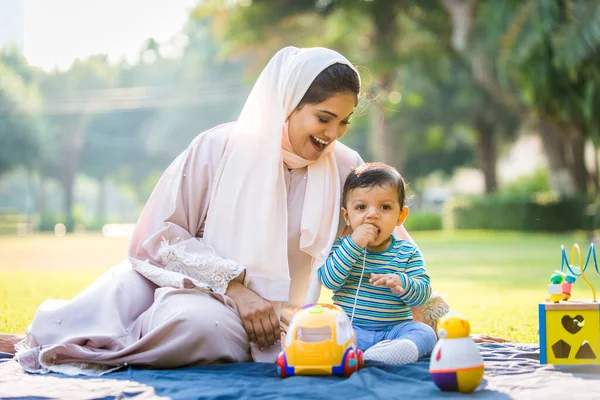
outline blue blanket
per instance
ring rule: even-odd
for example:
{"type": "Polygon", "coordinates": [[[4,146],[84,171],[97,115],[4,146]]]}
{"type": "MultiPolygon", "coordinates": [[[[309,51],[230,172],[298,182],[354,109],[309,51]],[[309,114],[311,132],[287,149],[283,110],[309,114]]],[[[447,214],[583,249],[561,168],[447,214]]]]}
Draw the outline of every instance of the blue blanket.
{"type": "MultiPolygon", "coordinates": [[[[131,367],[97,378],[75,378],[57,374],[39,375],[25,374],[13,359],[0,360],[0,398],[80,398],[95,399],[142,398],[201,399],[348,399],[384,399],[397,398],[408,399],[459,398],[464,399],[465,395],[441,392],[433,383],[428,372],[429,359],[424,359],[412,365],[392,366],[370,363],[349,378],[327,377],[294,377],[283,379],[276,376],[275,364],[250,363],[217,365],[171,370],[153,370],[131,367]]],[[[496,344],[480,345],[486,368],[484,380],[474,394],[476,399],[531,399],[600,398],[600,367],[595,366],[562,368],[539,365],[539,347],[532,345],[496,344]]]]}

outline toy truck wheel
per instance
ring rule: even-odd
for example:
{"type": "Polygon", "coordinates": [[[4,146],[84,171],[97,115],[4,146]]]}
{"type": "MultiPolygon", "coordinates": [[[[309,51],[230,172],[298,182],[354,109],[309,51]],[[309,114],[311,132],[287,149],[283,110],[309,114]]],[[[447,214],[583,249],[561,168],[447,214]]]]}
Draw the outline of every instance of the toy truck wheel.
{"type": "Polygon", "coordinates": [[[358,363],[357,360],[354,350],[349,350],[346,355],[344,361],[344,376],[348,377],[350,376],[356,371],[358,363]]]}
{"type": "Polygon", "coordinates": [[[357,349],[357,358],[358,360],[357,369],[362,369],[364,366],[363,352],[361,349],[357,349]]]}
{"type": "Polygon", "coordinates": [[[287,363],[285,358],[285,354],[283,351],[279,353],[276,364],[277,366],[277,373],[279,377],[284,378],[288,376],[286,372],[287,368],[287,363]]]}

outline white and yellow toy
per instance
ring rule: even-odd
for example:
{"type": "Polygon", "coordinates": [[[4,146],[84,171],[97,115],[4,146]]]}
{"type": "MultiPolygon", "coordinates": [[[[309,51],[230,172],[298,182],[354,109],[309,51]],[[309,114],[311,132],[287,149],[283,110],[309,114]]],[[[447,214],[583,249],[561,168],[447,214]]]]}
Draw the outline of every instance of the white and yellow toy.
{"type": "Polygon", "coordinates": [[[430,373],[435,384],[443,391],[449,391],[467,393],[474,391],[482,381],[484,372],[484,362],[477,346],[470,336],[470,324],[466,318],[458,314],[448,313],[438,321],[437,330],[439,339],[432,352],[430,363],[430,373]]]}
{"type": "Polygon", "coordinates": [[[348,377],[363,365],[362,351],[356,348],[355,334],[349,319],[343,309],[335,305],[327,304],[306,305],[295,314],[289,326],[286,336],[283,350],[279,355],[277,361],[277,372],[280,377],[286,377],[296,375],[335,375],[348,377]]]}

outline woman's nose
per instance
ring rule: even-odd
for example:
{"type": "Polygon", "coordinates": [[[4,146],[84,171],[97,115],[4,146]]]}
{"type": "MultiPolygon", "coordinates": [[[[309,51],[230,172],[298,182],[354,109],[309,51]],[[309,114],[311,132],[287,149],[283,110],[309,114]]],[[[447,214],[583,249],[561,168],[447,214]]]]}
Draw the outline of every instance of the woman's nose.
{"type": "Polygon", "coordinates": [[[332,141],[336,140],[339,136],[338,132],[336,127],[330,127],[325,133],[325,134],[330,141],[332,141]]]}

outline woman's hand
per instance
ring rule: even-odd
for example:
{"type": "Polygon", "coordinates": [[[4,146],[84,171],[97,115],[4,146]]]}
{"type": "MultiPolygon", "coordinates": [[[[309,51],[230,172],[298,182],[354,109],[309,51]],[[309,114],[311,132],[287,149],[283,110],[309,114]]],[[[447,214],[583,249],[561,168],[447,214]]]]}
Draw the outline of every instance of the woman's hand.
{"type": "Polygon", "coordinates": [[[281,339],[280,324],[272,305],[270,302],[264,299],[238,281],[231,281],[226,294],[235,302],[244,327],[248,335],[250,341],[258,344],[259,348],[271,347],[281,339]]]}

